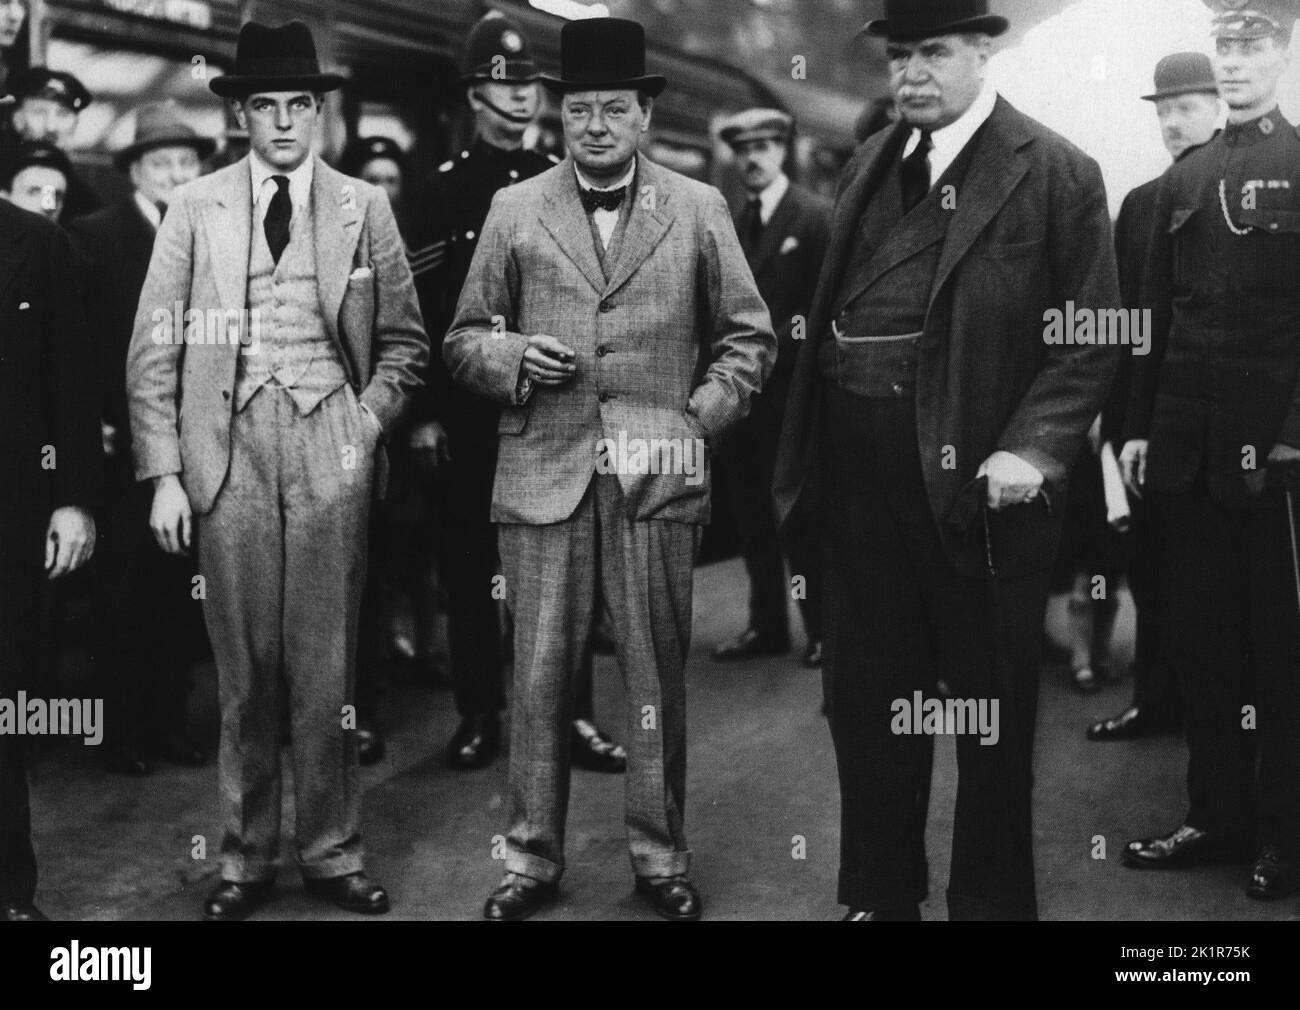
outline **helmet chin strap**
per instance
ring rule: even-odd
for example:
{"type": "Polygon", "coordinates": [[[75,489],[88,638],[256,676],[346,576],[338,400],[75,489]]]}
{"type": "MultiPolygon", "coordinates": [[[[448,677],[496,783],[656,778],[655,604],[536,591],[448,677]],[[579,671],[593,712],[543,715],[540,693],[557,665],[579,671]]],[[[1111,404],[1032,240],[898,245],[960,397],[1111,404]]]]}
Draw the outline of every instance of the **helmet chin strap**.
{"type": "Polygon", "coordinates": [[[517,125],[527,125],[533,121],[533,116],[511,113],[499,107],[485,97],[483,93],[476,90],[473,93],[478,100],[493,112],[507,121],[517,125]]]}

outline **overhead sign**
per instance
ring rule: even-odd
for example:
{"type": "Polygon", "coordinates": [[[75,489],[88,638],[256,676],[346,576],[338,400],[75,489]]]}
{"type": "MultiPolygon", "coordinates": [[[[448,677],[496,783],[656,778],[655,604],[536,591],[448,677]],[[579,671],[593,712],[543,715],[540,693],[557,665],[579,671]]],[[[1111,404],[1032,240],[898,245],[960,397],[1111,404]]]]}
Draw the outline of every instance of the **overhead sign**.
{"type": "Polygon", "coordinates": [[[211,4],[203,0],[102,0],[104,6],[119,12],[161,21],[165,21],[203,30],[211,28],[213,19],[211,4]]]}

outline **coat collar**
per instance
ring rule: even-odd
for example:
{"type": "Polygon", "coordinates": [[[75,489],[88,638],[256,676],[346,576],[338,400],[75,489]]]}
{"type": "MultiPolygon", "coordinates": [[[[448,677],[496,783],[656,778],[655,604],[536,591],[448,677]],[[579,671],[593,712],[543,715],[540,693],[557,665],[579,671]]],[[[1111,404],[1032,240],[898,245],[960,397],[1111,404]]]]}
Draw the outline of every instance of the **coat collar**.
{"type": "Polygon", "coordinates": [[[617,260],[606,283],[594,246],[587,214],[582,205],[572,159],[568,157],[548,173],[539,220],[565,254],[578,268],[594,289],[604,297],[610,295],[626,283],[659,243],[671,224],[673,211],[671,204],[675,189],[670,175],[638,153],[634,189],[627,198],[633,200],[617,260]]]}

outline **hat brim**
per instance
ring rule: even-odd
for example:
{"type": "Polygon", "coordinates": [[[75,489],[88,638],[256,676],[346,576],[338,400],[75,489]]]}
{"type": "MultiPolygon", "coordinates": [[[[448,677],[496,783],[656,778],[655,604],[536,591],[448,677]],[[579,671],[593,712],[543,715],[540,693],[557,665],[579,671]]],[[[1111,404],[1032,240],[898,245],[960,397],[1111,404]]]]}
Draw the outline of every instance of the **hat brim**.
{"type": "Polygon", "coordinates": [[[539,80],[542,76],[540,71],[535,70],[525,74],[509,73],[504,76],[494,76],[487,72],[478,71],[461,75],[457,80],[457,85],[466,86],[475,83],[533,83],[539,80]]]}
{"type": "Polygon", "coordinates": [[[560,94],[578,91],[634,90],[647,93],[651,98],[657,97],[667,87],[667,79],[659,74],[611,81],[578,81],[540,75],[539,79],[546,88],[553,93],[560,94]]]}
{"type": "Polygon", "coordinates": [[[1141,96],[1141,100],[1154,103],[1167,98],[1172,98],[1190,94],[1208,94],[1218,97],[1219,92],[1216,84],[1211,83],[1204,85],[1190,85],[1162,90],[1152,94],[1141,96]]]}
{"type": "Polygon", "coordinates": [[[730,133],[723,133],[719,135],[721,140],[730,147],[734,149],[740,145],[754,141],[766,139],[781,143],[789,143],[789,132],[773,129],[757,129],[730,133]]]}
{"type": "Polygon", "coordinates": [[[118,171],[123,171],[134,161],[148,151],[166,147],[189,147],[194,149],[200,159],[208,158],[216,149],[216,141],[211,138],[195,136],[183,136],[171,138],[158,138],[128,146],[113,155],[113,162],[118,171]]]}
{"type": "Polygon", "coordinates": [[[919,29],[899,32],[892,31],[888,19],[875,19],[865,24],[859,33],[897,41],[916,41],[921,39],[952,34],[973,33],[981,33],[996,37],[1005,33],[1011,25],[1007,18],[997,15],[984,15],[919,29]]]}
{"type": "Polygon", "coordinates": [[[242,98],[255,93],[294,91],[325,92],[337,90],[347,83],[346,78],[336,74],[325,74],[290,76],[256,76],[231,74],[218,77],[209,82],[209,89],[219,96],[227,98],[242,98]]]}

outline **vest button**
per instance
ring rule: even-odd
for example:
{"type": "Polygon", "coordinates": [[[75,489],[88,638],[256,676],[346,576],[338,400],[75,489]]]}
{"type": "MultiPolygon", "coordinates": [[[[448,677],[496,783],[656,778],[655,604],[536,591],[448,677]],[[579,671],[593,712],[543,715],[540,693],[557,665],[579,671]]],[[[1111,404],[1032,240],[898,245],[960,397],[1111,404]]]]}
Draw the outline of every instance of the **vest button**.
{"type": "Polygon", "coordinates": [[[607,392],[601,392],[598,397],[599,402],[604,403],[611,399],[611,395],[607,392]]]}
{"type": "Polygon", "coordinates": [[[223,390],[221,394],[224,401],[225,400],[229,400],[231,396],[231,392],[227,390],[223,390]]]}
{"type": "Polygon", "coordinates": [[[893,393],[897,396],[902,396],[906,390],[904,384],[900,382],[896,382],[891,386],[893,393]]]}
{"type": "Polygon", "coordinates": [[[602,345],[597,346],[596,353],[598,357],[603,357],[609,353],[609,349],[606,345],[602,345]]]}
{"type": "Polygon", "coordinates": [[[609,312],[613,310],[614,306],[609,300],[602,300],[599,305],[599,312],[609,312]]]}

